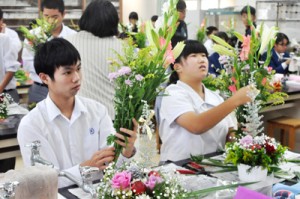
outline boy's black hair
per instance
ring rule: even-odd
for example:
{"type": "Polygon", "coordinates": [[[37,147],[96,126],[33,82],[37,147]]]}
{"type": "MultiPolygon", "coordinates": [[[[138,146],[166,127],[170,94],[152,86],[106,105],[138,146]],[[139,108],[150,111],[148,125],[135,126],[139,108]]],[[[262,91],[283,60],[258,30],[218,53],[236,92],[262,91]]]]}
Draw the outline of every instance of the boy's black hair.
{"type": "Polygon", "coordinates": [[[158,18],[158,15],[153,15],[151,18],[152,23],[153,22],[156,22],[158,18]]]}
{"type": "Polygon", "coordinates": [[[218,31],[218,28],[214,26],[208,26],[206,29],[206,34],[207,36],[211,34],[215,31],[218,31]]]}
{"type": "Polygon", "coordinates": [[[138,16],[137,12],[131,12],[129,15],[129,19],[133,19],[138,20],[138,16]]]}
{"type": "Polygon", "coordinates": [[[281,32],[278,32],[276,36],[276,38],[275,43],[278,44],[281,42],[283,42],[284,39],[288,40],[287,41],[287,46],[290,42],[289,39],[287,35],[281,32]]]}
{"type": "Polygon", "coordinates": [[[184,0],[179,0],[176,6],[177,11],[182,11],[186,9],[186,4],[184,0]]]}
{"type": "Polygon", "coordinates": [[[1,8],[0,9],[0,21],[3,17],[3,12],[1,8]]]}
{"type": "Polygon", "coordinates": [[[256,9],[253,7],[248,5],[246,6],[244,6],[241,11],[240,14],[241,15],[245,14],[243,13],[247,14],[248,12],[248,7],[249,6],[251,15],[256,16],[256,9]]]}
{"type": "MultiPolygon", "coordinates": [[[[197,53],[205,53],[206,57],[208,57],[208,54],[207,50],[203,44],[196,40],[187,40],[185,41],[184,42],[185,46],[181,53],[176,59],[174,63],[180,63],[180,62],[182,58],[186,59],[190,54],[197,53]]],[[[171,68],[173,71],[170,76],[169,79],[168,85],[172,84],[176,84],[179,79],[179,77],[176,71],[174,71],[174,65],[171,65],[171,68]]]]}
{"type": "Polygon", "coordinates": [[[44,8],[51,9],[58,9],[61,14],[63,14],[65,10],[65,8],[64,1],[62,0],[43,0],[41,3],[41,10],[43,13],[44,8]]]}
{"type": "Polygon", "coordinates": [[[37,74],[44,73],[48,75],[53,81],[54,79],[54,73],[57,68],[66,66],[70,66],[75,64],[79,61],[81,60],[79,53],[75,47],[68,41],[62,38],[55,38],[43,44],[39,45],[34,57],[34,66],[37,74]]]}
{"type": "Polygon", "coordinates": [[[85,10],[81,17],[79,21],[79,26],[81,30],[84,30],[89,32],[96,36],[100,37],[100,38],[112,36],[117,36],[118,34],[118,27],[119,19],[117,11],[113,4],[110,1],[106,0],[95,0],[90,3],[85,10]]]}

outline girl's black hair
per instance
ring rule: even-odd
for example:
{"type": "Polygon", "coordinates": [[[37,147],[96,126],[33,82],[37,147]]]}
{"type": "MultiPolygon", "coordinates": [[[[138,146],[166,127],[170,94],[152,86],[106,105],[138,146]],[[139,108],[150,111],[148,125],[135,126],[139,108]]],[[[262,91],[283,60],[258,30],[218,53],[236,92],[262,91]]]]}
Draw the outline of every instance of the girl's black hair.
{"type": "Polygon", "coordinates": [[[79,20],[79,24],[80,30],[84,30],[91,33],[96,36],[101,38],[105,37],[116,36],[118,35],[118,27],[119,19],[117,11],[113,4],[110,1],[106,0],[94,0],[89,4],[79,20]]]}
{"type": "Polygon", "coordinates": [[[34,66],[37,74],[42,73],[49,75],[49,76],[53,81],[54,79],[54,73],[57,68],[61,67],[70,66],[75,64],[79,61],[81,60],[79,53],[75,47],[68,41],[62,38],[55,38],[43,44],[39,45],[34,57],[34,66]]]}
{"type": "Polygon", "coordinates": [[[289,39],[286,34],[279,32],[278,32],[276,36],[276,40],[275,43],[278,44],[281,42],[285,41],[283,40],[286,39],[287,41],[287,46],[289,43],[289,39]]]}
{"type": "MultiPolygon", "coordinates": [[[[174,63],[180,63],[180,62],[182,58],[185,59],[191,54],[196,53],[205,53],[206,57],[208,57],[208,53],[207,50],[203,44],[196,40],[188,40],[184,41],[185,46],[183,50],[179,56],[176,59],[174,63]]],[[[170,74],[168,85],[172,84],[176,84],[179,79],[179,77],[177,73],[174,69],[174,65],[172,63],[171,65],[172,72],[171,75],[170,74]]]]}

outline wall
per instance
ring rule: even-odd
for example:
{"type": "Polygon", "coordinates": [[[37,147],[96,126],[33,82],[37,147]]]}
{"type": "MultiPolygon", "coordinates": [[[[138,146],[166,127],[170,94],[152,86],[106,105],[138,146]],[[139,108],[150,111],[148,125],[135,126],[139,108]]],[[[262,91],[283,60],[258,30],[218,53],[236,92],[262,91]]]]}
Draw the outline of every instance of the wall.
{"type": "Polygon", "coordinates": [[[123,23],[126,24],[127,24],[129,20],[128,19],[129,13],[133,11],[137,12],[139,16],[139,20],[142,21],[150,20],[150,19],[153,15],[157,15],[157,0],[123,0],[123,23]]]}

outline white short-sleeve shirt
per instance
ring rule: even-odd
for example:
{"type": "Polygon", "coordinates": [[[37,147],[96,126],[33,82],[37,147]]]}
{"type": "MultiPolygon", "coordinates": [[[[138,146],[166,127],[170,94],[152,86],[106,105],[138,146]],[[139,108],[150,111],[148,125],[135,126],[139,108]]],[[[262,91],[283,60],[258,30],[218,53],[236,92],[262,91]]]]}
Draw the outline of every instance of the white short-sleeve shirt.
{"type": "Polygon", "coordinates": [[[194,112],[199,114],[219,105],[223,102],[223,98],[216,93],[204,87],[205,97],[205,101],[188,85],[178,80],[177,84],[173,84],[167,87],[165,93],[167,96],[163,96],[160,112],[160,120],[159,133],[162,141],[161,152],[161,161],[171,160],[174,161],[190,158],[191,153],[193,155],[205,154],[215,152],[219,149],[223,149],[228,131],[229,128],[234,126],[232,119],[228,116],[225,118],[215,126],[206,132],[199,135],[193,134],[186,129],[177,124],[175,121],[179,116],[187,112],[194,112]]]}
{"type": "MultiPolygon", "coordinates": [[[[105,107],[100,103],[90,99],[78,96],[75,97],[75,104],[71,119],[66,118],[61,112],[48,95],[46,99],[38,103],[36,107],[25,116],[23,118],[20,123],[17,135],[25,167],[30,165],[31,149],[24,146],[36,140],[40,140],[41,144],[40,153],[41,157],[53,163],[57,169],[69,172],[78,179],[82,179],[79,172],[79,164],[91,158],[94,153],[99,150],[107,147],[107,143],[106,139],[108,135],[115,132],[112,122],[105,107]]],[[[59,178],[59,187],[63,187],[74,184],[65,178],[59,178]]],[[[120,161],[128,160],[122,156],[121,156],[120,161]]],[[[100,174],[97,178],[101,178],[100,174]]]]}

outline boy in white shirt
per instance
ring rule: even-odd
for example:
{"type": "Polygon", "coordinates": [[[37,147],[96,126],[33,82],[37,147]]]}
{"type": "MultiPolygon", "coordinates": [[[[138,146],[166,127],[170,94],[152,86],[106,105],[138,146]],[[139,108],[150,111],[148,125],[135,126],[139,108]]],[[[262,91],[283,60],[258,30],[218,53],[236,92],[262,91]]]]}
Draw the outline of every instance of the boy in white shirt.
{"type": "MultiPolygon", "coordinates": [[[[106,139],[108,135],[115,132],[113,125],[106,108],[100,103],[90,99],[82,97],[76,95],[80,88],[81,82],[81,70],[80,55],[73,45],[66,40],[60,38],[56,38],[42,45],[36,53],[34,61],[35,69],[41,79],[49,88],[49,93],[46,99],[38,103],[36,107],[21,120],[18,131],[18,139],[24,163],[26,166],[30,165],[30,148],[26,148],[25,145],[39,139],[42,145],[40,153],[43,158],[53,163],[57,169],[66,171],[80,179],[79,166],[87,166],[98,167],[101,171],[106,168],[107,164],[113,160],[115,156],[114,148],[107,145],[106,139]]],[[[122,129],[116,129],[128,135],[128,142],[126,146],[123,134],[117,133],[114,135],[119,138],[118,143],[124,147],[121,155],[117,161],[125,160],[132,157],[135,152],[134,144],[136,139],[137,123],[134,119],[134,130],[122,129]]],[[[73,184],[68,180],[63,178],[59,180],[59,187],[64,187],[73,184]]],[[[102,178],[100,172],[98,178],[102,178]]]]}

